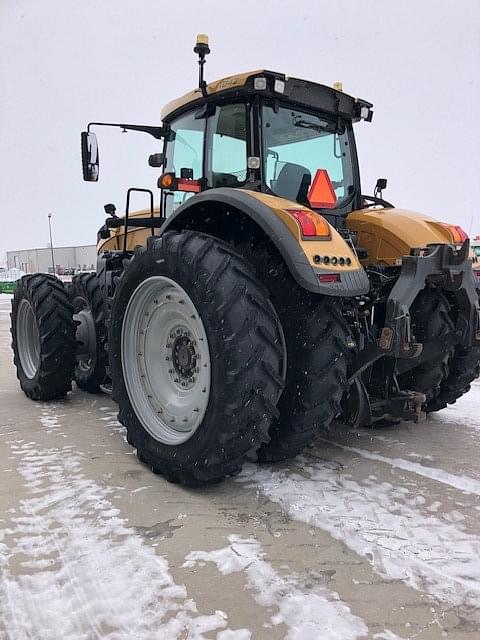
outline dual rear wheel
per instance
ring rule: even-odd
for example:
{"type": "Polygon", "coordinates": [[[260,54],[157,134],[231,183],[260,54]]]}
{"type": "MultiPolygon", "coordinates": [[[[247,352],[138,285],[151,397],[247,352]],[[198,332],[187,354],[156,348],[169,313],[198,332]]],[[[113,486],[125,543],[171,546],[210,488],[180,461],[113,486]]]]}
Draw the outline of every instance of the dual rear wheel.
{"type": "MultiPolygon", "coordinates": [[[[114,298],[108,309],[96,274],[81,274],[74,281],[68,294],[56,277],[42,274],[23,277],[15,293],[12,310],[12,332],[15,363],[23,391],[34,400],[49,400],[66,396],[74,376],[80,387],[96,393],[107,377],[107,358],[120,420],[126,427],[128,441],[136,448],[139,459],[170,480],[192,486],[214,482],[239,471],[247,453],[256,452],[261,461],[285,460],[301,452],[338,415],[347,377],[349,330],[336,299],[310,295],[295,284],[282,262],[268,253],[256,255],[250,263],[221,240],[188,230],[182,233],[170,232],[135,251],[117,282],[114,298]]],[[[427,393],[427,410],[435,411],[463,394],[478,371],[478,353],[450,351],[404,375],[404,385],[427,393]]],[[[439,340],[453,328],[447,301],[436,291],[424,291],[412,311],[420,341],[439,340]]]]}
{"type": "Polygon", "coordinates": [[[454,311],[445,295],[438,289],[426,288],[418,296],[411,308],[412,328],[417,341],[426,344],[435,344],[438,348],[437,354],[399,377],[400,388],[418,391],[425,394],[426,400],[424,408],[427,413],[435,412],[453,403],[470,390],[470,385],[480,373],[480,347],[446,347],[442,346],[455,330],[454,311]]]}

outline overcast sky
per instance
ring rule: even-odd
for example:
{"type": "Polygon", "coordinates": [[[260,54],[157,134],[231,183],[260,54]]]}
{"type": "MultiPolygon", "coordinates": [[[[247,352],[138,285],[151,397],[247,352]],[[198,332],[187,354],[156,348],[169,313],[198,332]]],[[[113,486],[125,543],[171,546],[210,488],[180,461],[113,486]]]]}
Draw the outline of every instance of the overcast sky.
{"type": "Polygon", "coordinates": [[[206,76],[209,80],[251,69],[266,68],[330,85],[341,79],[347,92],[374,102],[375,114],[372,124],[359,123],[357,130],[363,192],[371,194],[377,176],[390,179],[385,197],[396,204],[459,224],[472,233],[480,233],[479,205],[480,199],[479,120],[480,0],[240,0],[183,0],[179,3],[149,0],[0,0],[0,203],[1,229],[0,250],[46,246],[48,239],[47,213],[53,213],[54,245],[95,243],[97,229],[104,221],[103,204],[113,201],[122,211],[127,186],[154,187],[158,171],[147,166],[148,154],[157,150],[157,141],[144,134],[121,134],[119,130],[99,129],[101,176],[98,184],[82,182],[79,134],[89,120],[123,121],[146,124],[159,124],[161,105],[196,86],[198,68],[192,49],[197,32],[209,33],[212,52],[206,64],[206,76]]]}

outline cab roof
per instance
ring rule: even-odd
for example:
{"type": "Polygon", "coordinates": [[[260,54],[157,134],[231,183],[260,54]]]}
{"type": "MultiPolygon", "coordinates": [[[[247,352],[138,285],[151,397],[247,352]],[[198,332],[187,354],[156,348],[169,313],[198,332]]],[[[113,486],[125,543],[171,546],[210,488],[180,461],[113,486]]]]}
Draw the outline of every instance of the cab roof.
{"type": "Polygon", "coordinates": [[[260,69],[230,76],[214,81],[206,85],[206,96],[202,95],[202,90],[198,88],[170,102],[162,109],[161,116],[162,120],[168,122],[177,115],[209,102],[220,102],[234,99],[245,100],[255,95],[290,103],[323,111],[332,115],[339,116],[356,121],[363,119],[370,121],[373,115],[372,104],[364,100],[353,97],[337,89],[316,83],[296,78],[290,78],[281,73],[260,69]],[[259,89],[260,83],[254,81],[259,78],[265,78],[265,88],[259,89]]]}

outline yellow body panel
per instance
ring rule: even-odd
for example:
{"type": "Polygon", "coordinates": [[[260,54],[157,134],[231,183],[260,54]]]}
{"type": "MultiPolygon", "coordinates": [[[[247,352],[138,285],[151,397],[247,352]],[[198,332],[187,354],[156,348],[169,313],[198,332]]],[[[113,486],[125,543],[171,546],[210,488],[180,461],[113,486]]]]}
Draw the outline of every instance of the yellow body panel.
{"type": "Polygon", "coordinates": [[[348,215],[347,222],[348,228],[358,233],[358,247],[366,249],[368,255],[366,259],[362,260],[362,264],[375,264],[394,265],[399,264],[402,256],[409,255],[412,249],[425,247],[429,244],[438,243],[448,244],[453,242],[453,237],[446,227],[442,226],[439,222],[425,215],[402,209],[391,208],[387,209],[367,209],[353,212],[348,215]]]}
{"type": "MultiPolygon", "coordinates": [[[[207,94],[210,95],[218,92],[224,90],[245,85],[248,78],[252,76],[261,74],[265,70],[255,70],[220,79],[209,83],[206,88],[207,94]]],[[[202,92],[200,88],[194,90],[187,93],[182,96],[171,101],[165,105],[161,112],[161,116],[162,120],[177,109],[197,99],[202,97],[202,92]]]]}
{"type": "MultiPolygon", "coordinates": [[[[97,253],[103,252],[111,250],[112,251],[123,249],[123,245],[124,227],[122,226],[110,231],[110,238],[100,240],[97,244],[97,253]]],[[[138,245],[146,246],[147,239],[151,234],[151,230],[143,227],[131,228],[127,234],[127,250],[131,251],[138,245]]],[[[129,219],[137,217],[150,217],[150,210],[140,210],[129,214],[129,219]]],[[[154,212],[155,217],[159,217],[159,211],[157,208],[154,212]]]]}
{"type": "MultiPolygon", "coordinates": [[[[281,219],[287,229],[295,238],[312,266],[331,270],[333,265],[315,262],[314,256],[342,257],[351,259],[351,265],[335,265],[335,271],[355,271],[367,264],[382,264],[392,266],[400,264],[402,256],[409,255],[412,249],[421,248],[433,243],[454,243],[453,237],[447,228],[437,221],[425,215],[401,209],[366,209],[352,212],[347,219],[347,226],[358,233],[358,246],[365,249],[368,255],[360,262],[351,248],[334,228],[330,225],[331,238],[324,240],[303,240],[298,223],[285,209],[309,210],[298,203],[279,197],[254,191],[244,191],[251,197],[268,206],[274,215],[281,219]]],[[[111,230],[111,237],[100,241],[97,246],[97,252],[123,249],[123,227],[111,230]]],[[[131,228],[127,235],[127,250],[133,250],[136,245],[145,245],[152,230],[145,228],[131,228]]],[[[130,218],[150,216],[149,209],[130,213],[130,218]]],[[[154,216],[160,216],[157,208],[154,216]]]]}
{"type": "MultiPolygon", "coordinates": [[[[338,272],[355,271],[362,267],[355,254],[351,248],[334,228],[330,226],[330,238],[323,240],[304,240],[297,222],[291,215],[287,213],[285,209],[310,210],[298,203],[264,193],[249,191],[245,191],[246,194],[268,206],[274,215],[281,219],[287,229],[295,238],[307,258],[310,265],[319,268],[324,268],[329,271],[333,269],[338,272]],[[351,265],[330,264],[326,265],[321,262],[315,262],[314,255],[323,257],[350,258],[351,265]]],[[[123,248],[124,226],[111,230],[111,237],[100,241],[97,245],[98,253],[110,250],[115,251],[123,248]]],[[[151,235],[151,230],[146,228],[131,228],[127,234],[127,250],[131,251],[138,245],[146,246],[147,238],[151,235]]],[[[142,217],[148,217],[150,213],[149,209],[130,213],[129,218],[142,217]]],[[[158,208],[154,215],[159,216],[158,208]]]]}
{"type": "Polygon", "coordinates": [[[299,226],[293,217],[285,211],[286,209],[305,210],[311,210],[295,202],[287,200],[283,198],[258,192],[247,191],[247,193],[272,209],[272,213],[280,218],[297,240],[311,265],[317,268],[324,268],[330,271],[334,268],[334,270],[339,272],[346,271],[357,271],[361,266],[354,252],[346,242],[334,228],[330,224],[330,238],[323,240],[303,240],[299,226]],[[330,264],[316,263],[313,257],[318,255],[323,256],[350,258],[352,264],[348,265],[330,264]]]}
{"type": "MultiPolygon", "coordinates": [[[[244,86],[249,78],[253,76],[259,76],[265,73],[273,73],[263,69],[258,69],[230,76],[213,81],[207,84],[206,89],[207,94],[211,95],[225,90],[244,86]]],[[[200,88],[197,88],[171,101],[164,106],[161,112],[161,116],[162,120],[168,117],[171,113],[184,106],[201,98],[203,93],[200,88]]],[[[341,88],[334,87],[335,90],[343,92],[341,88]]]]}

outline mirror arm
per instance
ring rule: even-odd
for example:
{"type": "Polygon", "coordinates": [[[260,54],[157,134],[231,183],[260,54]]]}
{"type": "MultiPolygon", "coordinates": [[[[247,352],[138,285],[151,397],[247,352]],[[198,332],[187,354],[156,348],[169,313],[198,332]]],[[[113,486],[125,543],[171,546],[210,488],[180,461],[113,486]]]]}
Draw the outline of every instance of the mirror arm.
{"type": "Polygon", "coordinates": [[[144,132],[152,136],[157,139],[162,139],[166,134],[166,128],[162,127],[145,125],[121,124],[114,123],[94,122],[90,122],[87,127],[87,131],[90,132],[90,128],[93,126],[102,126],[117,127],[121,128],[124,132],[128,130],[132,130],[137,131],[144,132]]]}

